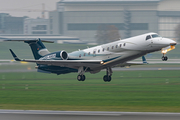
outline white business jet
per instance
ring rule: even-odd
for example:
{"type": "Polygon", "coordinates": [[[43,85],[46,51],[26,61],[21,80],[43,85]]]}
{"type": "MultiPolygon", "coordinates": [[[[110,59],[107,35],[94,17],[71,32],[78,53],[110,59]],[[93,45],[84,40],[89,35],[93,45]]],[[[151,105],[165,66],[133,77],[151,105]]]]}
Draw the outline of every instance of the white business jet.
{"type": "Polygon", "coordinates": [[[64,50],[56,52],[50,53],[46,48],[42,42],[49,42],[47,41],[41,41],[40,39],[34,40],[5,40],[8,41],[24,41],[24,42],[29,44],[32,50],[35,60],[33,60],[19,59],[11,49],[10,50],[15,60],[18,61],[33,62],[37,64],[36,68],[38,72],[50,73],[54,73],[58,75],[63,74],[74,72],[78,72],[78,74],[77,78],[80,82],[85,80],[85,72],[96,73],[100,72],[101,70],[106,69],[107,73],[103,78],[103,79],[106,83],[111,81],[112,72],[112,68],[117,66],[121,66],[139,65],[139,63],[129,62],[130,61],[140,57],[142,57],[143,62],[140,64],[147,64],[146,60],[144,56],[145,55],[152,52],[158,51],[162,51],[163,56],[161,60],[166,61],[168,60],[168,57],[164,55],[169,51],[173,49],[175,49],[176,42],[170,39],[161,37],[156,33],[148,33],[146,34],[140,35],[133,37],[101,45],[94,47],[68,53],[64,50]]]}

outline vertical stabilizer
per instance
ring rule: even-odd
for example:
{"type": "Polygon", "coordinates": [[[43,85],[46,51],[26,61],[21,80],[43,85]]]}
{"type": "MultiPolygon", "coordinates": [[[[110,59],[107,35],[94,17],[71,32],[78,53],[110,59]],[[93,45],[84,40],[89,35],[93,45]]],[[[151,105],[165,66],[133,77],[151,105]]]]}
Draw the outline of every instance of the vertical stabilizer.
{"type": "Polygon", "coordinates": [[[36,39],[38,40],[31,40],[27,41],[29,40],[23,42],[28,43],[31,48],[33,54],[36,61],[37,60],[41,58],[41,57],[45,55],[50,53],[46,48],[40,39],[36,39]]]}

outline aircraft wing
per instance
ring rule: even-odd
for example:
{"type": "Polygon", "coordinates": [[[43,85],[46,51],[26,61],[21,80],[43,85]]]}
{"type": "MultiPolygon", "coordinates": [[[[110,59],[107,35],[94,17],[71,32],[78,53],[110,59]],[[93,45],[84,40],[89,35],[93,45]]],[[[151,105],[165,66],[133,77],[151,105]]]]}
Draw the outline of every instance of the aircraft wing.
{"type": "Polygon", "coordinates": [[[101,65],[101,60],[22,60],[20,61],[29,62],[33,62],[38,64],[47,65],[59,66],[64,67],[76,68],[80,66],[84,66],[91,67],[99,65],[101,65]]]}
{"type": "MultiPolygon", "coordinates": [[[[10,51],[15,60],[18,61],[30,62],[39,64],[44,65],[50,65],[48,66],[52,65],[55,66],[68,67],[77,69],[81,66],[83,66],[90,67],[90,68],[94,67],[94,68],[103,66],[104,62],[101,60],[33,60],[19,59],[11,49],[10,50],[10,51]]],[[[113,66],[114,67],[122,67],[136,65],[141,65],[148,64],[144,56],[142,56],[142,62],[129,62],[121,63],[117,65],[113,66]]]]}
{"type": "Polygon", "coordinates": [[[95,67],[97,67],[97,65],[101,65],[102,64],[102,60],[31,60],[19,59],[11,49],[10,50],[10,51],[15,60],[18,61],[30,62],[44,65],[50,65],[57,66],[66,67],[75,68],[79,68],[79,66],[95,67]]]}
{"type": "Polygon", "coordinates": [[[124,67],[128,66],[141,65],[145,65],[149,63],[136,62],[125,62],[127,63],[122,63],[115,66],[113,67],[124,67]]]}
{"type": "Polygon", "coordinates": [[[149,63],[147,62],[145,57],[143,55],[142,57],[142,62],[128,62],[119,64],[114,67],[122,67],[136,65],[144,65],[149,63]]]}

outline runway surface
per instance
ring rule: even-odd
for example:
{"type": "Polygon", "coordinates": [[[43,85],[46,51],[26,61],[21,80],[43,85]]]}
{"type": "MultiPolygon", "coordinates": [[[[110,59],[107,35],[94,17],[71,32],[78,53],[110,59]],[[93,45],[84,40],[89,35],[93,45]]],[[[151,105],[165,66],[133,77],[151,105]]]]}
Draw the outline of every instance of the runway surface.
{"type": "Polygon", "coordinates": [[[3,120],[179,120],[180,118],[180,113],[163,113],[141,112],[97,112],[79,111],[43,111],[25,110],[0,110],[0,119],[3,120]]]}

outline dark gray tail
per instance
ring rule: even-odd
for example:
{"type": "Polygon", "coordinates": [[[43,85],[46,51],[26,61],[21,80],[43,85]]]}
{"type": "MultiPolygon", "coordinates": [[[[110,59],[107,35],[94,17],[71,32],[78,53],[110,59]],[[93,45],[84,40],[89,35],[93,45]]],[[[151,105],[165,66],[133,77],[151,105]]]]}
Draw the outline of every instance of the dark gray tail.
{"type": "Polygon", "coordinates": [[[31,40],[27,41],[29,40],[23,42],[28,43],[31,48],[33,54],[36,61],[37,60],[41,58],[41,57],[45,55],[50,53],[46,48],[40,39],[36,39],[38,40],[31,40]]]}

